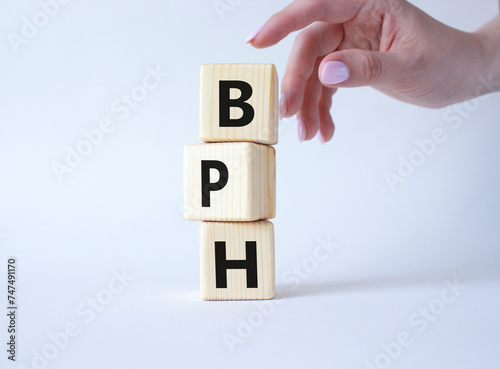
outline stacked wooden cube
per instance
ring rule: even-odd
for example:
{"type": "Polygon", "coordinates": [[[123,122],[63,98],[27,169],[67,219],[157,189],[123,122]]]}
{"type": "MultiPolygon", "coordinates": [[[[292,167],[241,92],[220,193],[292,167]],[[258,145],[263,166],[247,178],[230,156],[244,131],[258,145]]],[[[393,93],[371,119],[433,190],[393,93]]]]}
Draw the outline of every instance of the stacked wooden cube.
{"type": "Polygon", "coordinates": [[[275,295],[274,226],[268,219],[275,218],[276,199],[275,149],[271,146],[278,142],[278,79],[275,66],[271,64],[209,64],[201,66],[200,112],[200,138],[205,143],[184,146],[184,199],[185,219],[202,221],[200,230],[201,296],[203,300],[231,300],[270,299],[275,295]]]}

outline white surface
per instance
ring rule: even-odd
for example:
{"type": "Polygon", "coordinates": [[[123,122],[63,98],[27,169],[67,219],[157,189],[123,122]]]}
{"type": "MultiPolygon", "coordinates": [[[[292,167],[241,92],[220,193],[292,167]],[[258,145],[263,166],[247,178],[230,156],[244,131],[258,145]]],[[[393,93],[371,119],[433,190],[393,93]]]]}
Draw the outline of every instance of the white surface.
{"type": "MultiPolygon", "coordinates": [[[[254,50],[242,42],[251,30],[285,5],[286,1],[233,1],[233,9],[220,20],[211,1],[70,1],[16,54],[7,40],[7,32],[20,32],[23,17],[32,17],[40,8],[36,1],[2,1],[0,77],[0,290],[5,296],[7,256],[18,258],[19,342],[17,364],[32,367],[33,350],[40,352],[51,342],[47,335],[61,331],[72,321],[82,330],[46,367],[52,368],[285,368],[364,368],[383,352],[382,345],[395,340],[402,331],[408,331],[413,343],[388,364],[393,368],[496,368],[500,359],[500,241],[500,135],[499,94],[488,96],[455,130],[444,118],[450,109],[428,110],[400,103],[367,88],[344,90],[337,94],[332,111],[338,127],[333,141],[322,148],[317,141],[298,144],[294,119],[284,121],[277,150],[277,188],[276,249],[277,287],[285,297],[273,301],[274,311],[231,352],[224,341],[224,333],[236,334],[240,322],[257,309],[254,302],[203,302],[198,299],[199,282],[198,223],[182,220],[182,152],[185,144],[198,142],[198,107],[199,65],[209,62],[275,62],[281,78],[293,37],[269,50],[254,50]],[[60,183],[52,168],[53,161],[64,161],[67,146],[75,147],[84,137],[81,130],[96,128],[102,118],[109,118],[116,128],[60,183]],[[414,141],[429,138],[436,127],[444,130],[448,139],[392,193],[383,174],[397,169],[400,156],[407,158],[416,147],[414,141]],[[112,102],[141,82],[148,66],[170,73],[126,119],[109,109],[112,102]],[[420,308],[436,302],[446,282],[456,278],[467,287],[422,333],[408,321],[420,308]],[[105,291],[115,271],[125,270],[136,277],[88,324],[81,304],[105,291]],[[339,248],[295,284],[289,280],[293,265],[308,264],[320,242],[337,242],[339,248]]],[[[421,1],[414,3],[447,24],[472,31],[497,13],[497,1],[421,1]]],[[[0,338],[3,347],[7,337],[4,298],[0,304],[0,338]]],[[[1,368],[18,367],[9,363],[2,347],[1,368]]]]}

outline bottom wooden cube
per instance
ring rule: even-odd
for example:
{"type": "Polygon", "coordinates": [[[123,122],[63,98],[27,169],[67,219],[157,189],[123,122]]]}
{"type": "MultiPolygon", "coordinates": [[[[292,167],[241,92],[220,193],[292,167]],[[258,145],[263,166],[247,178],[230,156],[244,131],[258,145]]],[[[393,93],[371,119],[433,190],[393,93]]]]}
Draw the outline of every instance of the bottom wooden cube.
{"type": "Polygon", "coordinates": [[[237,300],[270,299],[274,297],[275,291],[274,229],[273,225],[269,220],[249,222],[202,222],[200,230],[201,266],[201,299],[206,300],[237,300]]]}

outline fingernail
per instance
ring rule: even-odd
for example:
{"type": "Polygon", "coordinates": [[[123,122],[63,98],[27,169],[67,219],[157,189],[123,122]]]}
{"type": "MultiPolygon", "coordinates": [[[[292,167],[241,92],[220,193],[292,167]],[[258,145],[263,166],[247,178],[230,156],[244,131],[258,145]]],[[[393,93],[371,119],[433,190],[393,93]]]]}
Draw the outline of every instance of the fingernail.
{"type": "Polygon", "coordinates": [[[279,120],[283,119],[284,115],[285,117],[287,107],[286,106],[286,98],[285,94],[281,94],[279,101],[279,120]]]}
{"type": "Polygon", "coordinates": [[[245,41],[247,43],[248,43],[254,40],[260,33],[264,27],[264,25],[261,25],[253,30],[247,37],[245,41]]]}
{"type": "Polygon", "coordinates": [[[322,146],[323,145],[325,144],[325,138],[321,129],[319,129],[317,134],[318,140],[322,146]]]}
{"type": "Polygon", "coordinates": [[[339,61],[328,61],[325,65],[321,74],[321,82],[325,84],[330,85],[337,84],[345,81],[349,78],[350,74],[348,66],[344,63],[339,61]]]}
{"type": "Polygon", "coordinates": [[[300,142],[303,142],[306,137],[307,131],[305,123],[303,119],[301,118],[299,118],[297,122],[299,143],[300,142]]]}

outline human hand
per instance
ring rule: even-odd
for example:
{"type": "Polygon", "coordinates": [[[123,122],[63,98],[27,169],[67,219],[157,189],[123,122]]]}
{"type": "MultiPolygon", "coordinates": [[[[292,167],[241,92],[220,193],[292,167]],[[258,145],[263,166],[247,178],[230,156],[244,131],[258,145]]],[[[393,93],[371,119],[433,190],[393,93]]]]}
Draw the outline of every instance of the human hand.
{"type": "Polygon", "coordinates": [[[295,40],[282,81],[280,103],[280,118],[298,115],[298,132],[300,141],[312,139],[318,132],[318,139],[322,144],[333,138],[334,126],[330,113],[332,98],[338,87],[371,86],[397,99],[425,107],[441,107],[470,98],[477,85],[480,74],[493,68],[489,40],[483,33],[466,33],[444,25],[404,0],[296,0],[251,33],[246,40],[255,48],[264,48],[276,44],[290,33],[312,25],[299,33],[295,40]]]}

